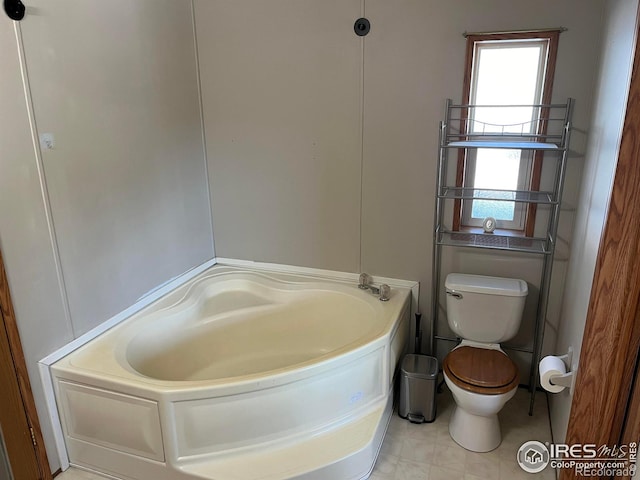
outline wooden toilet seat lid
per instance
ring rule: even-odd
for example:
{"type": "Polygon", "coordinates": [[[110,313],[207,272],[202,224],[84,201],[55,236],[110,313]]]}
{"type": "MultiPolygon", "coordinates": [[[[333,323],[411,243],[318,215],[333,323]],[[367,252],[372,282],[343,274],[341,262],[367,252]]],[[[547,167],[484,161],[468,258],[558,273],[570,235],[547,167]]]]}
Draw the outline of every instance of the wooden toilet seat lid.
{"type": "Polygon", "coordinates": [[[497,350],[464,346],[451,351],[445,358],[443,364],[443,369],[454,383],[464,389],[478,393],[491,394],[499,394],[507,392],[518,385],[518,370],[516,365],[506,354],[497,350]]]}

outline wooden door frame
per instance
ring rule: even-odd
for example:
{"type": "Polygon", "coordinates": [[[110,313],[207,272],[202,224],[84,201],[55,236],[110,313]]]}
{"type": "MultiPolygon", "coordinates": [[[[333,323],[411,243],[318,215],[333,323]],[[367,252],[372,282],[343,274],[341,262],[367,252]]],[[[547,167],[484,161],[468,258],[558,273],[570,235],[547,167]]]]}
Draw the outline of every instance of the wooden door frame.
{"type": "MultiPolygon", "coordinates": [[[[636,43],[628,101],[612,193],[602,238],[600,244],[589,305],[566,440],[567,444],[588,443],[612,446],[637,441],[640,434],[640,380],[636,380],[640,349],[640,162],[640,43],[636,43]]],[[[570,469],[561,470],[561,480],[573,478],[570,469]]]]}
{"type": "MultiPolygon", "coordinates": [[[[9,285],[1,250],[0,251],[0,311],[9,342],[9,346],[11,353],[16,376],[27,420],[32,430],[32,434],[35,441],[34,451],[40,474],[40,480],[51,480],[52,476],[46,452],[29,378],[12,302],[9,285]]],[[[12,439],[5,437],[5,442],[9,443],[12,439]]]]}

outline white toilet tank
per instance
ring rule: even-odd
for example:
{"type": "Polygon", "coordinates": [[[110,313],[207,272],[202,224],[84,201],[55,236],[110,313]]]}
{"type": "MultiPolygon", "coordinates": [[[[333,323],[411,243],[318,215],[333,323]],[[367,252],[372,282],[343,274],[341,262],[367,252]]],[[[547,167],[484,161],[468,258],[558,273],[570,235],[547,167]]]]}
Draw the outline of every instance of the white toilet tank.
{"type": "Polygon", "coordinates": [[[466,274],[450,273],[445,280],[447,313],[448,323],[453,332],[464,339],[485,343],[500,343],[514,337],[517,333],[521,322],[523,309],[528,291],[527,284],[524,280],[466,274]]]}

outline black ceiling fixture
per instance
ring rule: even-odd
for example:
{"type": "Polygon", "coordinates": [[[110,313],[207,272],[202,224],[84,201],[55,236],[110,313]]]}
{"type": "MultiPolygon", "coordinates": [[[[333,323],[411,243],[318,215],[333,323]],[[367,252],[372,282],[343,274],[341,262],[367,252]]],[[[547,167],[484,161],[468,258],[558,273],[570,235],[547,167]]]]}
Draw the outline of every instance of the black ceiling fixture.
{"type": "Polygon", "coordinates": [[[24,18],[26,8],[24,4],[19,0],[4,0],[4,9],[7,15],[13,20],[19,21],[24,18]]]}

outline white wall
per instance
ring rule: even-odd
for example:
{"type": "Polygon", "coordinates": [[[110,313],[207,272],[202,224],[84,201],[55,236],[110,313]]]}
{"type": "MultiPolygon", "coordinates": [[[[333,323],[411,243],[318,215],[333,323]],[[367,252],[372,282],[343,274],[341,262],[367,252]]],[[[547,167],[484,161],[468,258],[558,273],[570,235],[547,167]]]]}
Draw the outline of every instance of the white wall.
{"type": "Polygon", "coordinates": [[[52,470],[59,466],[36,366],[38,360],[128,307],[152,289],[214,257],[214,251],[200,105],[191,0],[62,0],[54,2],[31,0],[21,27],[36,133],[54,133],[55,148],[39,152],[32,143],[18,60],[18,47],[11,22],[1,14],[0,124],[0,237],[20,332],[52,470]],[[40,189],[41,182],[47,187],[46,204],[40,189]],[[46,216],[49,205],[50,225],[46,216]]]}
{"type": "Polygon", "coordinates": [[[81,334],[134,303],[140,297],[159,284],[213,257],[212,235],[203,144],[191,4],[189,0],[84,1],[72,0],[34,0],[29,3],[38,13],[26,17],[22,24],[25,54],[38,133],[51,132],[55,137],[55,148],[41,152],[75,335],[81,334]]]}
{"type": "Polygon", "coordinates": [[[0,202],[0,242],[27,366],[52,470],[58,469],[56,454],[43,393],[40,385],[37,361],[55,349],[73,340],[73,331],[71,323],[65,312],[65,301],[59,287],[55,256],[50,239],[46,213],[41,193],[38,169],[30,134],[29,122],[20,72],[20,66],[13,24],[5,15],[0,15],[0,106],[0,202]]]}
{"type": "Polygon", "coordinates": [[[246,0],[239,2],[220,0],[197,0],[195,4],[197,35],[203,93],[203,101],[217,256],[357,272],[360,258],[361,111],[362,40],[353,33],[353,22],[360,16],[361,0],[280,0],[276,1],[246,0]]]}
{"type": "MultiPolygon", "coordinates": [[[[466,44],[462,32],[567,27],[560,39],[553,100],[563,102],[570,96],[576,99],[575,126],[560,232],[565,243],[570,240],[589,119],[603,5],[601,0],[529,1],[426,0],[325,2],[319,11],[316,2],[258,1],[197,0],[196,5],[197,37],[202,70],[203,96],[217,256],[336,269],[421,281],[421,309],[428,314],[431,288],[431,254],[438,130],[446,98],[461,99],[466,44]],[[373,26],[364,40],[353,35],[353,22],[361,14],[360,7],[373,26]]],[[[455,268],[463,271],[525,277],[534,284],[518,345],[530,347],[540,271],[540,259],[507,257],[488,262],[486,253],[456,252],[455,268]]],[[[553,346],[568,250],[560,247],[555,270],[547,340],[553,346]]],[[[529,360],[520,359],[525,371],[529,360]]]]}
{"type": "MultiPolygon", "coordinates": [[[[576,222],[563,302],[560,326],[556,349],[558,354],[565,353],[570,345],[574,351],[574,366],[578,362],[599,246],[604,227],[616,166],[623,125],[635,48],[635,32],[638,0],[607,0],[606,7],[605,24],[595,96],[595,105],[589,132],[589,139],[576,222]]],[[[572,395],[566,390],[559,394],[550,396],[550,406],[554,442],[564,442],[570,413],[572,395]]]]}

